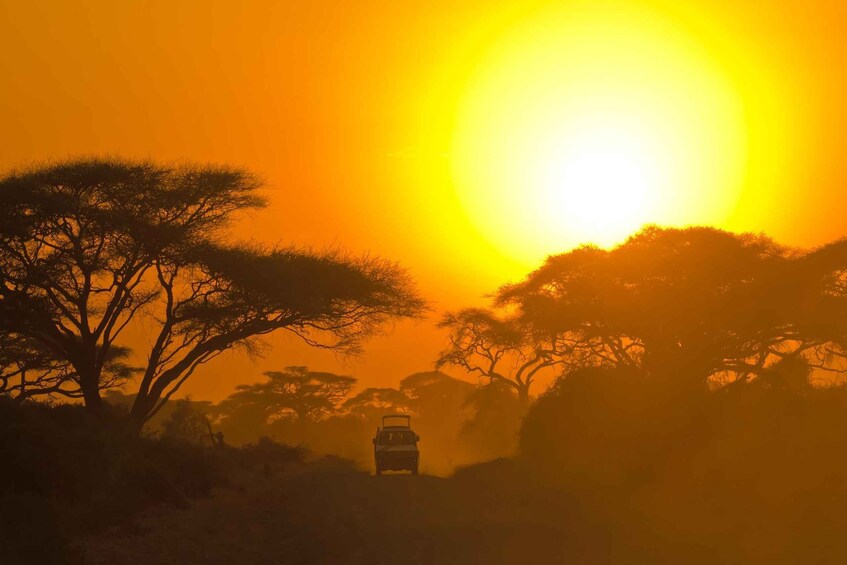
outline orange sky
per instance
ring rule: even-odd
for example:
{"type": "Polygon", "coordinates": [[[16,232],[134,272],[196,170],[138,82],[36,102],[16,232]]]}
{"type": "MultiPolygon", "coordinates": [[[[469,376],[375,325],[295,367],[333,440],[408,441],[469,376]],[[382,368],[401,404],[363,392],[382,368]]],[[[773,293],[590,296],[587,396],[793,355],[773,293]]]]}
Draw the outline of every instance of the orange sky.
{"type": "MultiPolygon", "coordinates": [[[[271,189],[271,207],[236,227],[239,236],[322,248],[339,246],[356,253],[369,252],[398,260],[409,268],[436,311],[481,303],[482,295],[519,276],[542,258],[535,250],[521,256],[506,252],[474,219],[454,179],[451,146],[468,89],[483,64],[514,30],[543,19],[549,10],[577,9],[587,2],[456,1],[292,2],[253,1],[39,2],[0,0],[0,169],[72,155],[107,154],[155,159],[223,162],[244,166],[263,175],[271,189]]],[[[685,3],[635,0],[608,5],[632,5],[658,15],[702,50],[739,93],[748,130],[743,187],[721,227],[766,232],[785,243],[810,246],[847,234],[843,182],[847,175],[847,70],[847,7],[841,2],[691,0],[685,3]]],[[[363,359],[341,360],[279,338],[268,357],[253,364],[235,356],[216,362],[197,374],[186,390],[198,397],[219,399],[237,383],[255,381],[262,371],[296,363],[355,375],[365,384],[395,385],[406,374],[430,368],[444,338],[426,322],[400,324],[391,335],[372,340],[363,359]]]]}

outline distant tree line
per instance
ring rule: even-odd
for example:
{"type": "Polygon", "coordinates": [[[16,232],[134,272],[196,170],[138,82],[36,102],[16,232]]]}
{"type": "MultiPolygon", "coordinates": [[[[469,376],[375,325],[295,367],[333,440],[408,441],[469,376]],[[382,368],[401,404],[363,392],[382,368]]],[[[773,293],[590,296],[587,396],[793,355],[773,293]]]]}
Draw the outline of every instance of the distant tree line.
{"type": "MultiPolygon", "coordinates": [[[[279,371],[267,371],[262,382],[238,386],[235,392],[217,404],[184,398],[172,403],[150,422],[149,431],[162,437],[200,445],[216,445],[218,431],[228,445],[238,446],[256,442],[264,437],[291,445],[301,445],[316,453],[339,455],[358,461],[366,469],[373,463],[370,440],[385,414],[408,414],[413,416],[413,425],[422,437],[425,467],[438,472],[446,472],[458,464],[513,454],[517,444],[519,427],[523,409],[515,392],[497,383],[475,385],[436,371],[418,373],[402,378],[398,388],[366,388],[354,394],[353,390],[358,381],[353,377],[309,370],[305,367],[292,366],[279,371]]],[[[112,390],[105,399],[112,404],[129,409],[133,398],[112,390]]]]}

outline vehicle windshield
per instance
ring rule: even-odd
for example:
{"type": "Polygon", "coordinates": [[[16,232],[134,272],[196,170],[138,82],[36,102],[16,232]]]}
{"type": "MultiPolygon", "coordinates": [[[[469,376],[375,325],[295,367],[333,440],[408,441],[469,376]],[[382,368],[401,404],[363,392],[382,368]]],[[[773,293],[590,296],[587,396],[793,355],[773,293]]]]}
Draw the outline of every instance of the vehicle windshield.
{"type": "Polygon", "coordinates": [[[380,433],[379,438],[379,444],[384,445],[407,445],[415,443],[415,436],[413,432],[405,431],[388,431],[380,433]]]}

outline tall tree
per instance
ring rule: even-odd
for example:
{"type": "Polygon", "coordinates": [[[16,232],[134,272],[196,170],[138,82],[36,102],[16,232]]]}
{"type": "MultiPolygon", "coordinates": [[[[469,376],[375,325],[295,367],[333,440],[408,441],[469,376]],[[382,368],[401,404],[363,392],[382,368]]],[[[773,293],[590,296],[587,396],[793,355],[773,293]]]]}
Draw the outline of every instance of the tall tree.
{"type": "Polygon", "coordinates": [[[842,372],[847,330],[847,242],[842,240],[811,251],[788,249],[763,236],[731,233],[711,228],[664,229],[651,226],[610,251],[587,247],[552,257],[522,282],[501,289],[496,305],[514,311],[532,335],[556,335],[558,342],[553,349],[565,359],[577,353],[589,364],[636,368],[648,376],[698,384],[720,382],[746,382],[783,358],[800,355],[818,368],[842,372]]]}
{"type": "Polygon", "coordinates": [[[202,363],[235,346],[255,348],[258,337],[279,329],[286,329],[313,345],[352,352],[388,319],[417,316],[424,307],[406,273],[394,264],[376,259],[355,260],[339,254],[318,254],[290,249],[267,250],[256,246],[219,244],[226,238],[225,229],[238,213],[263,206],[258,179],[244,171],[225,167],[161,166],[148,162],[92,159],[71,161],[6,176],[0,182],[0,307],[6,313],[4,330],[40,343],[55,358],[70,365],[77,376],[81,395],[90,411],[99,412],[103,372],[116,341],[135,319],[141,317],[154,334],[130,415],[139,429],[202,363]]]}

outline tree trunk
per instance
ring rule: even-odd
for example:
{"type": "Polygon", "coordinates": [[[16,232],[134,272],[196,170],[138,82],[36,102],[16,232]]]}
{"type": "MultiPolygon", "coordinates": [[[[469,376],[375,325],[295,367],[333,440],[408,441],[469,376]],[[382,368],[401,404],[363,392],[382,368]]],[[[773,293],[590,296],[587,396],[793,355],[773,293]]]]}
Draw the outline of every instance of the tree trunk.
{"type": "Polygon", "coordinates": [[[97,343],[91,339],[84,337],[80,346],[78,355],[71,361],[79,377],[79,382],[86,410],[95,415],[100,415],[102,411],[102,401],[100,393],[100,370],[97,369],[97,343]]]}
{"type": "Polygon", "coordinates": [[[529,385],[518,386],[518,395],[521,406],[525,409],[528,407],[530,398],[529,395],[529,385]]]}
{"type": "Polygon", "coordinates": [[[136,435],[140,434],[147,420],[149,414],[158,399],[152,399],[149,394],[143,395],[139,392],[134,401],[129,415],[130,421],[130,427],[136,435]]]}
{"type": "Polygon", "coordinates": [[[80,372],[80,385],[86,409],[90,412],[96,415],[100,414],[102,410],[102,400],[100,395],[99,380],[94,374],[80,372]]]}

